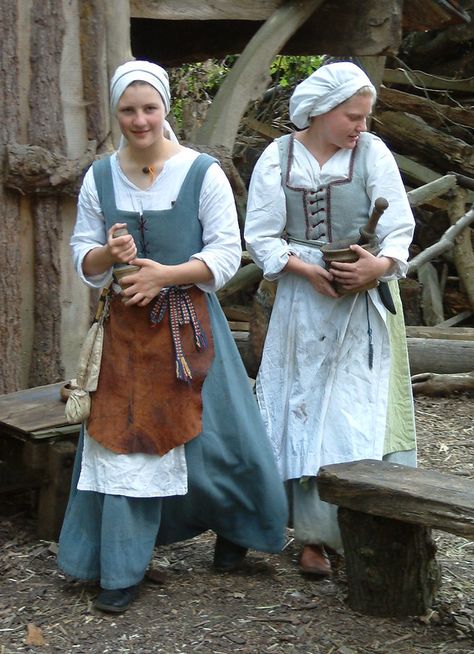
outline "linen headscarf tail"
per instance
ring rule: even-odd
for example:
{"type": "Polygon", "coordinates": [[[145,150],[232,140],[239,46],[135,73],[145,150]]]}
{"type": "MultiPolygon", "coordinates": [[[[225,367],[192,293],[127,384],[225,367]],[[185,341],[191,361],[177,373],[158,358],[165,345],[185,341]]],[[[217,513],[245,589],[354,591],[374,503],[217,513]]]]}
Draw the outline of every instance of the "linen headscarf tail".
{"type": "MultiPolygon", "coordinates": [[[[116,113],[119,101],[126,88],[133,82],[138,81],[146,82],[155,88],[162,98],[165,108],[165,116],[169,113],[171,100],[168,73],[159,65],[147,61],[139,60],[134,60],[125,63],[117,68],[111,80],[110,87],[110,103],[112,114],[116,113]]],[[[165,120],[164,125],[165,134],[171,141],[178,142],[177,138],[168,122],[165,120]]],[[[120,147],[122,147],[127,142],[122,137],[120,147]]]]}
{"type": "Polygon", "coordinates": [[[361,68],[350,62],[338,62],[322,66],[304,81],[297,85],[290,99],[289,110],[290,119],[297,128],[302,129],[308,127],[311,117],[324,114],[348,99],[363,87],[367,86],[371,88],[375,102],[376,90],[369,78],[361,68]]]}

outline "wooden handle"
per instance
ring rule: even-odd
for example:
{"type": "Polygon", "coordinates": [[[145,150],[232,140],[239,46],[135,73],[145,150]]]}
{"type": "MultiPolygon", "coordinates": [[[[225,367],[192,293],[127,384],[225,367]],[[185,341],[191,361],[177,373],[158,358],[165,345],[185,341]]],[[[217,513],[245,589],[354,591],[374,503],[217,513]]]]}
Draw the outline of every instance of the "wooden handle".
{"type": "Polygon", "coordinates": [[[380,197],[375,200],[373,209],[370,217],[364,229],[365,233],[375,233],[375,229],[380,218],[389,205],[388,201],[384,197],[380,197]]]}
{"type": "Polygon", "coordinates": [[[118,228],[113,234],[113,238],[115,238],[126,235],[129,233],[127,229],[128,228],[118,228]]]}

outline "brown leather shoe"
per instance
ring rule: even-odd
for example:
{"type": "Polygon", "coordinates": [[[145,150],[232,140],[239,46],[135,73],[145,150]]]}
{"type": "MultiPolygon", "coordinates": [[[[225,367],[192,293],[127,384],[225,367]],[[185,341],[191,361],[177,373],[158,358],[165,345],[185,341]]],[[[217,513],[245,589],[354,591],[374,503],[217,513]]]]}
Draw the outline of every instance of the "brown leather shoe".
{"type": "Polygon", "coordinates": [[[323,545],[316,545],[308,544],[303,547],[299,562],[300,569],[305,573],[320,577],[329,577],[332,573],[331,564],[325,550],[323,545]]]}

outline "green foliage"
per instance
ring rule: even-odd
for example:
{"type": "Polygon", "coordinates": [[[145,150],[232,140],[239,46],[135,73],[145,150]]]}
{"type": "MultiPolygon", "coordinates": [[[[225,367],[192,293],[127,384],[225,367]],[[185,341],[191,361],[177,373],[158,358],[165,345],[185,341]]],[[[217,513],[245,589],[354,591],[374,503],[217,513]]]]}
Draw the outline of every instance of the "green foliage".
{"type": "Polygon", "coordinates": [[[203,102],[211,102],[237,57],[228,57],[222,60],[209,59],[203,62],[184,64],[178,68],[169,69],[170,83],[173,99],[171,112],[178,126],[182,124],[183,107],[186,101],[203,102]]]}
{"type": "MultiPolygon", "coordinates": [[[[239,55],[230,55],[221,60],[209,59],[203,62],[184,64],[178,68],[170,69],[170,83],[173,97],[171,113],[178,128],[182,126],[183,118],[183,108],[186,102],[211,103],[229,71],[237,59],[239,55]]],[[[271,62],[270,71],[273,86],[279,86],[285,89],[291,88],[308,76],[321,65],[322,56],[288,56],[280,55],[271,62]]]]}
{"type": "Polygon", "coordinates": [[[275,84],[285,88],[292,88],[297,84],[319,68],[322,62],[322,56],[288,56],[280,55],[274,59],[270,67],[270,73],[275,84]]]}

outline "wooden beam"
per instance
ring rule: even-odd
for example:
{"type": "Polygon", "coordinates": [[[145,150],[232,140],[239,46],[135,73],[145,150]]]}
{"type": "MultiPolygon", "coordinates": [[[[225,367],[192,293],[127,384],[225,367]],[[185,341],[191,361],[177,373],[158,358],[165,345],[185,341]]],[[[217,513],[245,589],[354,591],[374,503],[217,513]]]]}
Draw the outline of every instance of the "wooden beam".
{"type": "Polygon", "coordinates": [[[237,20],[264,21],[268,19],[271,14],[283,4],[285,0],[246,0],[234,1],[236,0],[220,0],[213,2],[206,2],[202,0],[130,0],[130,11],[131,17],[145,18],[159,20],[237,20]]]}
{"type": "Polygon", "coordinates": [[[265,23],[251,40],[225,79],[212,103],[205,122],[199,132],[197,139],[199,143],[211,145],[222,145],[232,151],[241,119],[249,102],[259,97],[268,84],[268,72],[271,61],[294,32],[323,4],[324,0],[307,0],[304,4],[297,0],[290,0],[284,5],[279,7],[265,23]]]}

